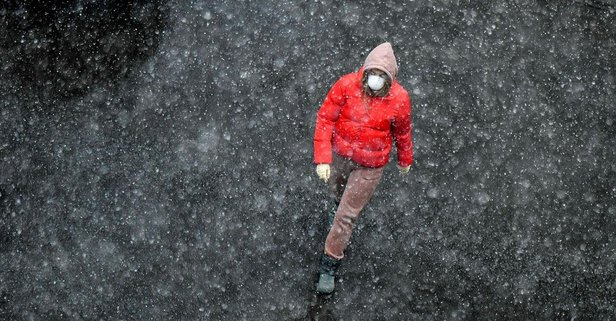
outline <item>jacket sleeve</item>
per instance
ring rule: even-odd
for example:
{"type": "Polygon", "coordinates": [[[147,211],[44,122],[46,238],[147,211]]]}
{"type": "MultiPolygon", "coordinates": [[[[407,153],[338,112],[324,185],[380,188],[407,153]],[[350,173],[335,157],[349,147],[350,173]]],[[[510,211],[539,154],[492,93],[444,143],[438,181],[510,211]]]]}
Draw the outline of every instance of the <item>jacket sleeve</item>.
{"type": "Polygon", "coordinates": [[[328,93],[324,101],[317,114],[314,136],[314,164],[332,164],[332,138],[334,125],[338,118],[343,105],[345,105],[344,80],[340,79],[333,86],[328,93]]]}
{"type": "Polygon", "coordinates": [[[401,104],[397,114],[392,124],[392,129],[397,151],[398,165],[405,167],[411,165],[413,162],[412,138],[411,107],[410,98],[406,92],[403,99],[401,100],[401,104]]]}

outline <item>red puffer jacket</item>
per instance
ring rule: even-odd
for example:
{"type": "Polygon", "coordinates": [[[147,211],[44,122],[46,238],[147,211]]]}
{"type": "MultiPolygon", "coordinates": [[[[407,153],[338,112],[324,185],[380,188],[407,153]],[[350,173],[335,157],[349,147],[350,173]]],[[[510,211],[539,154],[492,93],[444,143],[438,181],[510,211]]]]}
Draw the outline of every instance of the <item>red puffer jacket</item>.
{"type": "Polygon", "coordinates": [[[329,92],[323,104],[318,112],[314,138],[314,164],[332,164],[332,149],[338,154],[366,167],[381,167],[387,164],[392,146],[392,138],[395,140],[399,165],[405,167],[413,163],[411,128],[411,108],[409,95],[406,91],[398,82],[394,80],[388,95],[384,97],[371,97],[363,92],[361,81],[363,68],[357,72],[345,75],[336,82],[329,92]]]}

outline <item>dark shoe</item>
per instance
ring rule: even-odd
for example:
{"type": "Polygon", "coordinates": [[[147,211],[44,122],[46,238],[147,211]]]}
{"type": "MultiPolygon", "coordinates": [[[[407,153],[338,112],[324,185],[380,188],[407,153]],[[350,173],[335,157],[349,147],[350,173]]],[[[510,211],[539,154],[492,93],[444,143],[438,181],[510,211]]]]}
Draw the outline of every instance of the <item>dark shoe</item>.
{"type": "Polygon", "coordinates": [[[336,277],[338,267],[340,266],[341,260],[337,260],[323,254],[321,259],[319,280],[317,286],[317,292],[325,294],[333,293],[335,286],[335,275],[336,277]]]}

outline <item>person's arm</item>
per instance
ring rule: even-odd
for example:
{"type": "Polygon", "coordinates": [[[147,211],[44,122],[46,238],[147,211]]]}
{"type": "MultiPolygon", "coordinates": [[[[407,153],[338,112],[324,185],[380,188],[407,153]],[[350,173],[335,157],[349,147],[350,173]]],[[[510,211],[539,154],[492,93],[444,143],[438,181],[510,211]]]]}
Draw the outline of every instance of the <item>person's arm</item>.
{"type": "Polygon", "coordinates": [[[413,162],[412,137],[411,108],[411,104],[409,96],[405,93],[404,97],[402,100],[401,105],[395,118],[392,124],[392,129],[397,151],[398,167],[404,173],[408,173],[410,166],[413,162]]]}
{"type": "Polygon", "coordinates": [[[332,138],[334,125],[340,114],[341,109],[345,102],[344,86],[344,80],[340,79],[333,86],[328,93],[324,101],[317,114],[314,138],[314,164],[331,164],[332,160],[332,138]]]}

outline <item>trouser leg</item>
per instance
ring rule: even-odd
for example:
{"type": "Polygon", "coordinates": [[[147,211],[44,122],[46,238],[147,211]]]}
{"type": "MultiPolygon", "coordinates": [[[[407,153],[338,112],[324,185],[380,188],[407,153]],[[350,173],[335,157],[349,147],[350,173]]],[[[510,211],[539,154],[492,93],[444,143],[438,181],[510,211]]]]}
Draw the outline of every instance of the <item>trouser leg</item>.
{"type": "Polygon", "coordinates": [[[350,173],[353,168],[353,162],[340,156],[333,152],[333,157],[332,161],[330,178],[328,180],[328,186],[331,193],[335,200],[336,204],[339,204],[346,186],[350,173]]]}
{"type": "Polygon", "coordinates": [[[335,259],[342,259],[346,248],[350,239],[353,227],[360,213],[372,196],[383,174],[383,167],[379,168],[372,168],[358,167],[351,171],[342,195],[338,209],[335,214],[334,223],[327,237],[325,245],[325,253],[329,256],[335,259]]]}
{"type": "Polygon", "coordinates": [[[335,215],[338,208],[351,171],[353,168],[353,162],[334,153],[331,169],[331,174],[328,182],[328,186],[334,202],[334,204],[328,212],[328,229],[332,228],[335,215]]]}

